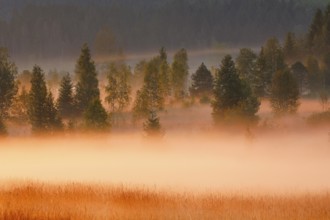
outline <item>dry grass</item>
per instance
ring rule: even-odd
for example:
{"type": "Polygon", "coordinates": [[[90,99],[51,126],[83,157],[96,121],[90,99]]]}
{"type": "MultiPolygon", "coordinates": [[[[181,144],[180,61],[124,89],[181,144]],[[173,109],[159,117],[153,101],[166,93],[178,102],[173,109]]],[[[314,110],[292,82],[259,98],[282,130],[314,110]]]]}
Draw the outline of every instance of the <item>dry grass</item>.
{"type": "Polygon", "coordinates": [[[147,189],[131,189],[124,187],[108,187],[81,185],[77,184],[63,185],[48,185],[32,183],[18,185],[12,185],[9,187],[3,187],[0,191],[0,219],[6,219],[10,220],[21,219],[140,219],[256,219],[330,219],[330,194],[314,195],[308,194],[304,195],[284,196],[250,196],[244,195],[210,194],[204,195],[182,194],[171,192],[161,192],[151,191],[147,189]]]}

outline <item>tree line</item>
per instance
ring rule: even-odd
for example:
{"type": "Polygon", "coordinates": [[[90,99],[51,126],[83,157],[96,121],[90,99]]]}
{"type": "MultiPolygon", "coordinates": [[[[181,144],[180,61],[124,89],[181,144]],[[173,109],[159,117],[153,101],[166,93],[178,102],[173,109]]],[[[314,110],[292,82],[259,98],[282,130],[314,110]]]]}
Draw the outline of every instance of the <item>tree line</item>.
{"type": "Polygon", "coordinates": [[[0,129],[4,134],[7,130],[3,122],[11,118],[17,118],[22,121],[29,121],[35,133],[45,132],[52,133],[66,129],[78,130],[109,131],[111,127],[120,122],[123,112],[127,111],[131,112],[134,122],[144,120],[143,127],[146,133],[152,135],[162,135],[163,131],[158,114],[173,104],[182,103],[188,106],[197,101],[203,104],[211,105],[213,118],[216,125],[227,125],[239,123],[254,124],[258,121],[257,113],[259,109],[261,99],[266,98],[270,100],[273,111],[275,115],[295,114],[299,106],[299,98],[303,96],[315,97],[319,96],[326,101],[330,85],[327,80],[330,70],[327,60],[327,15],[330,11],[330,4],[325,11],[318,10],[307,34],[302,37],[297,37],[289,31],[283,44],[276,38],[271,38],[263,45],[258,53],[248,48],[242,48],[235,59],[228,55],[223,58],[218,68],[211,70],[203,63],[191,76],[191,85],[188,84],[189,78],[188,53],[184,48],[179,50],[174,54],[173,62],[169,63],[166,51],[164,47],[159,50],[159,54],[149,60],[144,60],[138,63],[133,70],[122,60],[113,62],[106,66],[103,76],[98,74],[88,46],[84,44],[76,64],[75,73],[73,77],[69,74],[64,75],[61,80],[56,101],[50,88],[46,84],[45,75],[42,69],[36,65],[30,73],[25,71],[18,75],[16,66],[10,59],[6,49],[0,49],[0,129]],[[19,81],[28,79],[31,88],[26,89],[19,81]],[[315,26],[323,27],[316,34],[315,26]],[[136,92],[134,100],[132,94],[136,87],[136,92]],[[100,82],[104,83],[104,87],[99,86],[100,82]],[[101,93],[106,94],[103,99],[101,93]],[[107,111],[104,105],[108,106],[107,111]]]}

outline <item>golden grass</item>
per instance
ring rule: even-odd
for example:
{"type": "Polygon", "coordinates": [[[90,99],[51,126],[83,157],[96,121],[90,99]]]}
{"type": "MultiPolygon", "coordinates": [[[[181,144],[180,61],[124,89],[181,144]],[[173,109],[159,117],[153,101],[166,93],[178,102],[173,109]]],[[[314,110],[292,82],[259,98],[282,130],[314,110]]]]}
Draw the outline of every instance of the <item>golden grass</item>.
{"type": "Polygon", "coordinates": [[[279,196],[261,195],[257,196],[218,194],[196,194],[154,191],[146,189],[142,189],[122,187],[110,187],[92,186],[76,184],[60,185],[55,185],[30,183],[19,185],[13,185],[0,189],[0,219],[12,220],[19,219],[29,220],[46,219],[143,219],[256,219],[330,219],[330,194],[326,193],[317,195],[307,194],[303,195],[279,196]]]}

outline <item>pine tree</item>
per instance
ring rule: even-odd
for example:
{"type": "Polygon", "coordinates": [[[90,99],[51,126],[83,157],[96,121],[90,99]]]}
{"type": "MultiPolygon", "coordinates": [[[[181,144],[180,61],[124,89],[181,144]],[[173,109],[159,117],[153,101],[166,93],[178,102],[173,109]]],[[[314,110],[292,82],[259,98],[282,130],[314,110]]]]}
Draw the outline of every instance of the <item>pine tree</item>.
{"type": "Polygon", "coordinates": [[[88,44],[84,44],[81,51],[81,54],[77,62],[75,70],[78,82],[76,88],[76,104],[78,113],[80,114],[84,112],[89,103],[95,99],[99,99],[100,92],[99,92],[97,75],[95,65],[91,58],[90,51],[87,45],[88,44]]]}
{"type": "Polygon", "coordinates": [[[157,138],[163,137],[164,133],[163,129],[161,127],[159,118],[157,115],[156,111],[152,110],[151,112],[150,110],[149,116],[146,121],[143,125],[144,131],[148,137],[157,138]]]}
{"type": "Polygon", "coordinates": [[[271,94],[271,100],[270,98],[272,108],[275,114],[278,115],[288,114],[296,113],[297,110],[299,105],[299,91],[297,83],[292,74],[289,70],[279,70],[274,76],[272,81],[271,94]]]}
{"type": "Polygon", "coordinates": [[[62,78],[59,90],[59,96],[57,100],[57,106],[59,114],[62,118],[70,118],[74,117],[75,111],[74,101],[73,86],[71,78],[69,74],[69,73],[62,78]]]}
{"type": "Polygon", "coordinates": [[[146,117],[148,117],[149,112],[153,109],[158,110],[163,110],[165,105],[165,100],[163,91],[161,89],[161,78],[159,72],[159,60],[157,57],[148,62],[146,72],[142,89],[137,91],[136,99],[134,105],[133,110],[135,119],[146,117]]]}
{"type": "Polygon", "coordinates": [[[0,117],[5,118],[7,115],[9,109],[16,94],[18,90],[16,82],[17,70],[15,64],[9,60],[8,51],[4,48],[0,48],[0,117]]]}
{"type": "Polygon", "coordinates": [[[202,63],[195,73],[192,76],[192,84],[190,88],[190,94],[194,97],[210,97],[211,94],[212,96],[213,86],[213,77],[211,73],[207,68],[204,63],[202,63]]]}
{"type": "Polygon", "coordinates": [[[174,59],[172,64],[171,73],[172,84],[173,88],[174,96],[177,100],[181,100],[184,98],[186,91],[188,76],[189,75],[188,70],[188,60],[187,53],[185,49],[181,49],[174,55],[174,59]]]}
{"type": "Polygon", "coordinates": [[[94,131],[107,131],[110,127],[110,125],[108,115],[106,111],[102,105],[99,99],[95,99],[91,102],[90,102],[85,112],[84,113],[84,119],[85,125],[87,130],[94,131]]]}
{"type": "Polygon", "coordinates": [[[240,79],[234,64],[230,55],[226,55],[222,61],[221,69],[217,72],[215,80],[214,91],[214,95],[215,99],[212,104],[213,110],[212,114],[216,124],[224,122],[232,122],[238,119],[242,119],[253,120],[257,117],[255,115],[259,108],[260,103],[256,97],[254,96],[250,87],[245,81],[240,79]]]}
{"type": "Polygon", "coordinates": [[[49,132],[53,132],[57,130],[61,129],[62,124],[60,119],[57,114],[57,110],[55,107],[52,94],[47,92],[46,83],[45,84],[44,74],[42,70],[39,66],[34,66],[32,74],[31,85],[31,89],[29,93],[29,97],[28,112],[30,123],[31,123],[33,132],[38,133],[49,132]]]}

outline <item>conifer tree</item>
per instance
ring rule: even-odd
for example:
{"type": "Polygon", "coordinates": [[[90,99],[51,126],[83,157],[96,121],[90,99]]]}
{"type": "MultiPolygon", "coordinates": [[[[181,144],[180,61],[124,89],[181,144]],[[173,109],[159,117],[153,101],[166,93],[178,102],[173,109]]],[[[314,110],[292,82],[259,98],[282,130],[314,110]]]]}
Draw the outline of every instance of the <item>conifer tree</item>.
{"type": "Polygon", "coordinates": [[[289,70],[279,70],[274,76],[272,81],[271,94],[271,100],[270,98],[272,108],[275,114],[278,115],[289,114],[296,113],[297,110],[299,105],[299,91],[297,83],[292,74],[289,70]]]}
{"type": "Polygon", "coordinates": [[[0,137],[6,136],[8,133],[5,125],[3,121],[2,117],[0,117],[0,137]]]}
{"type": "Polygon", "coordinates": [[[204,63],[202,63],[195,73],[192,76],[192,84],[190,88],[190,94],[194,97],[201,97],[205,96],[208,97],[212,94],[213,88],[213,77],[211,73],[207,68],[204,63]]]}
{"type": "Polygon", "coordinates": [[[164,47],[163,46],[160,50],[159,55],[160,62],[159,66],[160,76],[160,83],[161,89],[165,98],[170,95],[171,90],[170,83],[170,70],[169,65],[167,59],[167,55],[166,51],[164,47]]]}
{"type": "Polygon", "coordinates": [[[72,81],[70,76],[69,73],[62,78],[59,90],[59,96],[57,100],[57,106],[59,114],[62,118],[71,118],[74,116],[75,112],[74,100],[73,87],[72,81]]]}
{"type": "Polygon", "coordinates": [[[296,58],[297,52],[297,44],[295,34],[291,32],[288,32],[286,36],[283,51],[284,55],[286,59],[287,60],[292,61],[296,58]]]}
{"type": "Polygon", "coordinates": [[[243,119],[252,120],[257,119],[255,115],[259,108],[260,103],[257,98],[253,95],[252,91],[248,84],[243,80],[240,79],[231,56],[227,54],[222,61],[221,68],[216,75],[214,87],[214,95],[215,99],[212,104],[213,110],[212,114],[216,124],[218,123],[227,122],[238,119],[243,119]]]}
{"type": "Polygon", "coordinates": [[[319,46],[320,45],[320,41],[322,37],[323,26],[324,18],[322,10],[318,9],[315,14],[311,25],[307,36],[307,41],[308,45],[307,45],[309,49],[314,49],[314,48],[319,46]]]}
{"type": "Polygon", "coordinates": [[[45,84],[44,74],[42,70],[39,66],[34,66],[32,74],[31,85],[31,89],[29,93],[29,97],[28,112],[30,123],[31,123],[33,132],[37,133],[48,132],[52,132],[57,130],[62,127],[61,119],[57,116],[57,110],[55,107],[52,94],[47,92],[46,83],[45,84]]]}
{"type": "Polygon", "coordinates": [[[87,45],[88,44],[84,44],[82,48],[80,56],[77,62],[75,71],[78,82],[76,88],[76,98],[75,96],[77,110],[79,114],[83,113],[86,108],[89,104],[89,103],[95,99],[99,99],[100,91],[99,93],[97,74],[94,62],[92,61],[90,51],[87,45]]]}
{"type": "Polygon", "coordinates": [[[102,105],[99,99],[95,98],[92,102],[90,102],[85,112],[84,113],[84,120],[86,129],[92,131],[105,131],[110,128],[110,125],[108,115],[106,111],[102,105]]]}
{"type": "Polygon", "coordinates": [[[242,78],[246,80],[251,83],[252,83],[253,73],[254,72],[257,58],[257,56],[251,49],[247,48],[241,48],[239,54],[236,59],[236,64],[238,72],[238,73],[240,76],[242,78]]]}

